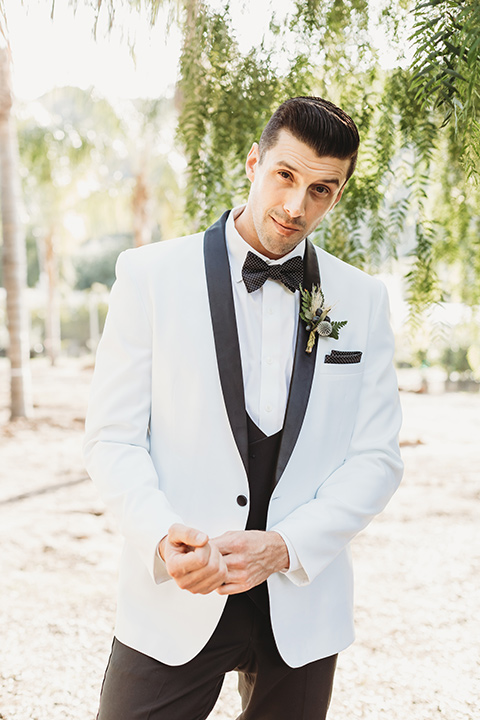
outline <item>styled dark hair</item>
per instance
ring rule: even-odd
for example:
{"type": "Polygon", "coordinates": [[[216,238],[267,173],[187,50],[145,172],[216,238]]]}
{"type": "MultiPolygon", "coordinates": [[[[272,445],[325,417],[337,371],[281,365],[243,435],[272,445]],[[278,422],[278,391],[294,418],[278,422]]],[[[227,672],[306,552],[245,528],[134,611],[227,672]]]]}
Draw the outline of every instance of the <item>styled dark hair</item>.
{"type": "Polygon", "coordinates": [[[279,132],[283,129],[288,130],[292,135],[312,148],[318,156],[328,156],[344,159],[350,158],[350,164],[347,174],[347,180],[352,176],[356,165],[359,143],[359,135],[357,127],[349,115],[332,103],[319,97],[307,96],[288,99],[276,110],[263,130],[259,143],[259,154],[261,163],[266,152],[276,144],[279,132]]]}

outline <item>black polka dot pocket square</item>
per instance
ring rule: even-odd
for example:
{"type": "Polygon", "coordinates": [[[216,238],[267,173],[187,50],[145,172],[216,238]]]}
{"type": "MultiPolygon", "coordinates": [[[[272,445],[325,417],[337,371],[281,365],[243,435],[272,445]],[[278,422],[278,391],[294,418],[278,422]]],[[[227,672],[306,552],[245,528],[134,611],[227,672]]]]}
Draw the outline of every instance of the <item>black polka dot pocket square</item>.
{"type": "Polygon", "coordinates": [[[332,350],[329,354],[325,355],[324,362],[332,364],[353,364],[361,362],[362,355],[362,351],[344,351],[332,350]]]}

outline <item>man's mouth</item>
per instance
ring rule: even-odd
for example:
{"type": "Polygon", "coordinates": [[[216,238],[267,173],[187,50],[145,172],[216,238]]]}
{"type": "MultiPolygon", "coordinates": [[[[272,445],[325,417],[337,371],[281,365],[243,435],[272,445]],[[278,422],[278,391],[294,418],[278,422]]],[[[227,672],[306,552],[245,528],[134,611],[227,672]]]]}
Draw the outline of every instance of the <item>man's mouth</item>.
{"type": "Polygon", "coordinates": [[[301,231],[302,228],[298,226],[292,226],[282,223],[272,216],[270,216],[274,222],[278,230],[281,234],[288,235],[301,231]]]}

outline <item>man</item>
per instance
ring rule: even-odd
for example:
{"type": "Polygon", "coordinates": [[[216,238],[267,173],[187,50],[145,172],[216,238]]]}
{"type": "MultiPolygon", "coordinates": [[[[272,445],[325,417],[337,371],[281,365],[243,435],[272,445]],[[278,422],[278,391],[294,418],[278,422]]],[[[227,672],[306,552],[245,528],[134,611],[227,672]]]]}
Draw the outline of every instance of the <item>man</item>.
{"type": "Polygon", "coordinates": [[[339,201],[355,166],[359,140],[355,124],[343,111],[323,99],[306,97],[288,100],[276,112],[247,156],[246,171],[251,184],[247,205],[226,214],[205,233],[128,251],[120,256],[106,326],[98,352],[85,444],[87,467],[108,506],[114,510],[125,538],[114,645],[102,689],[99,720],[202,720],[212,711],[226,671],[238,669],[244,720],[320,720],[326,718],[337,654],[353,641],[352,578],[349,542],[385,506],[400,481],[402,468],[397,441],[400,417],[385,289],[382,284],[312,245],[307,237],[339,201]]]}

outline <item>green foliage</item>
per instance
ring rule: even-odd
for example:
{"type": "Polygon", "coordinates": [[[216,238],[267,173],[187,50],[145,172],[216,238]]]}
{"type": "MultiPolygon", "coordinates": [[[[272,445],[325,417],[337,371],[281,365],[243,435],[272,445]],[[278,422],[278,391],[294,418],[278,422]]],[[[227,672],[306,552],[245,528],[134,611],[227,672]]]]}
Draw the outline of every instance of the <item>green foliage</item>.
{"type": "MultiPolygon", "coordinates": [[[[118,154],[114,149],[114,141],[119,132],[120,122],[107,101],[97,98],[90,93],[76,88],[62,88],[47,93],[31,110],[29,106],[20,108],[18,125],[19,147],[24,195],[30,220],[36,225],[38,231],[45,232],[58,224],[78,183],[85,182],[91,184],[95,163],[105,163],[118,154]]],[[[79,202],[76,194],[74,202],[79,202]]]]}
{"type": "MultiPolygon", "coordinates": [[[[309,94],[324,95],[341,106],[357,121],[362,140],[357,171],[348,185],[341,202],[320,226],[313,239],[336,256],[369,270],[376,270],[395,259],[408,257],[407,285],[412,318],[419,318],[422,309],[442,296],[471,303],[480,303],[480,189],[473,181],[478,174],[480,139],[479,110],[480,86],[480,2],[474,0],[383,0],[381,4],[360,0],[294,0],[283,18],[273,4],[270,27],[266,27],[261,43],[241,51],[234,29],[227,0],[85,0],[98,12],[106,9],[113,24],[118,7],[147,10],[150,23],[157,20],[160,7],[169,11],[170,20],[178,23],[184,36],[176,101],[179,109],[178,133],[188,161],[186,196],[186,230],[196,230],[206,226],[226,208],[245,200],[248,189],[244,171],[245,157],[275,107],[287,97],[309,94]],[[396,68],[381,70],[371,34],[381,32],[399,57],[396,68]],[[414,63],[409,66],[402,54],[408,17],[413,18],[414,63]],[[446,274],[461,278],[456,288],[438,280],[446,274]]],[[[53,173],[49,158],[39,149],[42,139],[32,137],[39,176],[46,178],[53,173]]],[[[256,19],[254,0],[245,0],[244,11],[256,19]]],[[[67,152],[69,139],[66,132],[62,152],[67,152]]]]}
{"type": "Polygon", "coordinates": [[[185,11],[185,40],[180,64],[181,76],[178,88],[181,104],[179,123],[179,137],[185,149],[189,166],[186,208],[195,230],[216,218],[234,199],[245,195],[247,184],[244,171],[245,159],[253,141],[258,139],[274,107],[289,95],[303,93],[310,71],[305,56],[295,56],[289,70],[282,76],[278,75],[272,61],[273,50],[267,50],[265,46],[253,49],[244,55],[239,50],[227,9],[215,13],[199,2],[193,15],[185,11]]]}
{"type": "Polygon", "coordinates": [[[27,246],[29,266],[29,284],[35,284],[39,276],[39,264],[45,272],[45,238],[53,238],[60,280],[74,286],[76,271],[78,286],[88,288],[93,281],[109,285],[113,282],[115,259],[120,251],[133,244],[132,228],[132,195],[138,172],[142,172],[147,187],[146,195],[152,209],[153,236],[155,240],[171,234],[178,202],[178,179],[161,151],[160,123],[172,122],[173,102],[164,99],[127,101],[119,106],[119,113],[105,100],[88,91],[72,88],[60,88],[48,93],[34,103],[18,106],[18,121],[21,170],[27,216],[27,246]],[[92,241],[82,245],[79,262],[76,257],[80,242],[85,238],[102,238],[101,242],[92,241]],[[120,239],[116,243],[109,240],[112,236],[120,239]]]}
{"type": "Polygon", "coordinates": [[[420,322],[421,314],[431,301],[441,301],[440,289],[434,266],[435,229],[418,222],[416,228],[416,243],[414,249],[411,253],[413,260],[413,266],[406,276],[408,291],[407,299],[411,309],[411,319],[414,324],[420,322]]]}
{"type": "Polygon", "coordinates": [[[458,347],[454,348],[450,347],[446,347],[441,356],[439,363],[447,372],[450,377],[450,373],[458,373],[463,375],[467,374],[471,374],[472,369],[468,359],[468,347],[458,347]]]}
{"type": "Polygon", "coordinates": [[[412,38],[415,44],[414,74],[412,84],[425,109],[433,107],[440,109],[444,116],[444,124],[453,119],[457,136],[462,142],[462,156],[469,174],[476,173],[480,156],[480,127],[479,122],[480,100],[480,3],[476,0],[426,0],[417,6],[415,12],[416,22],[412,38]]]}
{"type": "Polygon", "coordinates": [[[344,327],[347,323],[349,321],[334,321],[330,324],[332,325],[332,330],[330,336],[331,338],[339,340],[339,333],[340,329],[344,327]]]}
{"type": "Polygon", "coordinates": [[[119,234],[121,235],[103,237],[96,240],[92,240],[84,244],[74,259],[74,265],[76,273],[76,289],[81,290],[90,289],[94,283],[99,283],[111,289],[115,278],[115,263],[120,252],[132,246],[132,235],[128,234],[119,234]]]}
{"type": "Polygon", "coordinates": [[[313,285],[312,290],[304,289],[300,284],[301,302],[301,308],[300,317],[307,323],[313,320],[317,311],[323,308],[325,300],[324,294],[320,286],[321,285],[313,285]]]}
{"type": "MultiPolygon", "coordinates": [[[[341,202],[320,226],[312,239],[338,257],[365,269],[376,270],[399,256],[411,255],[406,279],[412,318],[419,318],[423,308],[441,297],[438,274],[446,263],[462,269],[461,299],[472,303],[480,301],[479,192],[468,179],[476,171],[478,144],[479,3],[473,0],[427,0],[415,7],[415,63],[410,69],[405,64],[387,72],[379,68],[371,39],[372,5],[365,0],[297,0],[284,19],[275,17],[261,44],[241,54],[231,22],[228,2],[217,4],[215,12],[207,2],[183,0],[181,20],[185,43],[181,62],[179,135],[188,159],[187,211],[193,230],[205,226],[227,207],[244,199],[248,188],[243,169],[246,155],[274,108],[286,97],[315,93],[330,98],[353,116],[359,126],[362,142],[358,166],[341,202]],[[414,227],[413,239],[407,240],[406,226],[414,227]],[[444,122],[453,119],[449,129],[444,122]]],[[[379,12],[381,27],[402,58],[402,28],[413,5],[410,0],[385,0],[379,12]]]]}
{"type": "MultiPolygon", "coordinates": [[[[90,319],[88,306],[86,304],[78,306],[70,307],[62,305],[61,323],[62,349],[70,355],[74,356],[83,354],[89,346],[90,334],[90,319]]],[[[108,308],[106,304],[102,302],[98,304],[99,327],[100,333],[103,329],[108,308]]]]}

